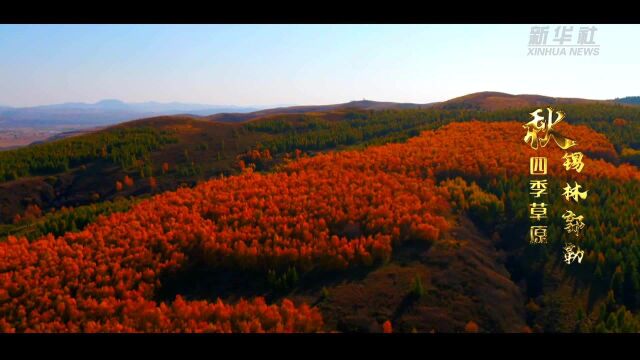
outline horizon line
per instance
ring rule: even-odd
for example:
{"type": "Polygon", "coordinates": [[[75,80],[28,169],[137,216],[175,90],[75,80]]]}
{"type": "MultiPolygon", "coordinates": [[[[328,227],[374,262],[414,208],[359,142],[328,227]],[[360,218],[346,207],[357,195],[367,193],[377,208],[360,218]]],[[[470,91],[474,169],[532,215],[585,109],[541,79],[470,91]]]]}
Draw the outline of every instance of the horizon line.
{"type": "Polygon", "coordinates": [[[116,101],[128,105],[136,105],[152,103],[162,105],[169,105],[173,104],[180,105],[189,105],[219,107],[253,108],[264,109],[286,107],[311,106],[326,106],[351,103],[352,102],[368,101],[386,103],[426,105],[443,102],[461,97],[477,94],[488,93],[498,93],[513,96],[541,96],[554,98],[577,99],[581,99],[599,101],[607,101],[631,97],[635,97],[640,95],[629,95],[618,97],[604,99],[588,98],[572,96],[557,96],[529,93],[525,93],[515,94],[506,92],[491,90],[468,93],[442,100],[423,102],[384,100],[377,100],[364,98],[351,100],[326,103],[288,103],[266,104],[250,104],[246,105],[230,104],[218,104],[193,101],[159,101],[155,100],[133,101],[129,101],[116,98],[103,98],[93,102],[87,101],[68,101],[52,103],[29,105],[8,105],[4,103],[0,103],[0,107],[15,109],[21,109],[61,105],[96,105],[103,102],[110,101],[116,101]]]}

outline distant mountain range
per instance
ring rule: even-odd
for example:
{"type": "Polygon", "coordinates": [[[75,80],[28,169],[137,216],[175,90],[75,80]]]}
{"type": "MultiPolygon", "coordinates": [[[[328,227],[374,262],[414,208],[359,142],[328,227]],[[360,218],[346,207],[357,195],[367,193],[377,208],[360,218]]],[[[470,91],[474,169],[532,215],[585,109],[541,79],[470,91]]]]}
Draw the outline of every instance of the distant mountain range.
{"type": "Polygon", "coordinates": [[[9,128],[30,127],[34,128],[53,127],[73,129],[83,129],[111,125],[131,120],[164,115],[190,115],[220,122],[240,122],[265,117],[283,114],[297,114],[317,112],[342,111],[353,109],[360,110],[405,109],[428,108],[483,110],[495,110],[533,106],[580,103],[617,103],[629,105],[640,105],[640,97],[635,96],[605,100],[596,100],[576,98],[559,98],[540,95],[524,94],[516,95],[499,92],[486,91],[470,94],[445,101],[421,104],[409,103],[384,102],[365,100],[337,104],[281,107],[267,109],[255,107],[246,107],[227,105],[214,105],[181,103],[177,102],[165,103],[154,102],[128,103],[118,100],[103,100],[96,103],[68,103],[18,108],[0,106],[0,128],[9,128]]]}
{"type": "Polygon", "coordinates": [[[165,103],[154,102],[128,103],[118,100],[103,100],[96,103],[67,103],[19,108],[0,106],[0,128],[33,127],[90,127],[110,125],[126,121],[153,116],[185,114],[202,116],[225,112],[243,113],[260,110],[256,107],[248,107],[181,103],[177,102],[165,103]]]}

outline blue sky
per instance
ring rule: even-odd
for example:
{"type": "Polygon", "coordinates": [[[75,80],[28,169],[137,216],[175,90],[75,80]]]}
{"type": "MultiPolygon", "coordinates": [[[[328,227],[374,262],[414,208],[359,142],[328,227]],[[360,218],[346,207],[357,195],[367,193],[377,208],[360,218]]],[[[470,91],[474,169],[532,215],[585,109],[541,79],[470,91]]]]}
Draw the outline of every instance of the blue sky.
{"type": "MultiPolygon", "coordinates": [[[[531,25],[0,25],[0,105],[25,106],[66,102],[94,102],[102,99],[115,98],[130,102],[153,101],[173,101],[229,105],[325,104],[364,99],[425,103],[485,90],[602,99],[640,94],[640,47],[633,45],[640,34],[640,25],[597,25],[594,41],[601,46],[599,56],[527,56],[531,25]]],[[[554,23],[550,25],[549,40],[553,37],[554,23]]],[[[579,26],[593,24],[574,24],[574,38],[579,26]]]]}

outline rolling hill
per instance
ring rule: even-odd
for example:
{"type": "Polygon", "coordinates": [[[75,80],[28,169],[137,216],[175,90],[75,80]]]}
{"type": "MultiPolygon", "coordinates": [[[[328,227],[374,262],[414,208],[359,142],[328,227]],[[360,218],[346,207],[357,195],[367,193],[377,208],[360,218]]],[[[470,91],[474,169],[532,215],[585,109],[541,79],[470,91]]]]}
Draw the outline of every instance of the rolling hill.
{"type": "MultiPolygon", "coordinates": [[[[0,181],[0,209],[1,223],[11,223],[14,216],[23,212],[31,204],[36,204],[45,210],[65,206],[78,206],[113,199],[118,196],[150,194],[149,177],[153,177],[157,183],[154,191],[172,190],[183,184],[192,185],[213,176],[234,174],[239,171],[238,162],[254,163],[258,170],[266,170],[298,151],[311,153],[322,151],[403,141],[419,134],[421,130],[433,129],[453,121],[516,119],[526,121],[530,107],[488,111],[484,110],[442,108],[443,103],[425,107],[414,104],[381,103],[366,101],[329,106],[333,110],[319,111],[327,107],[300,107],[277,109],[249,115],[257,117],[241,122],[222,122],[194,116],[164,116],[137,120],[89,133],[75,132],[74,136],[14,150],[0,152],[0,181]],[[150,131],[154,134],[167,133],[173,142],[129,156],[134,160],[123,160],[120,153],[135,144],[135,130],[111,145],[111,140],[103,140],[107,159],[100,154],[102,150],[93,139],[125,129],[150,131]],[[64,150],[64,156],[52,158],[64,145],[72,148],[93,147],[75,158],[64,150]],[[119,192],[115,190],[115,183],[123,180],[125,175],[138,179],[133,186],[119,192]],[[251,155],[251,151],[259,148],[269,149],[273,160],[269,162],[251,155]],[[14,164],[14,159],[30,159],[31,164],[23,161],[14,164]],[[172,169],[167,172],[161,170],[165,163],[172,169]]],[[[639,147],[640,130],[635,119],[640,119],[640,108],[604,102],[579,102],[565,104],[570,122],[586,124],[607,135],[619,154],[612,161],[624,161],[640,165],[639,147]]],[[[505,95],[493,93],[481,93],[458,99],[452,99],[450,105],[472,101],[480,106],[496,106],[495,99],[500,99],[505,95]]],[[[530,104],[551,101],[549,97],[507,95],[530,104]]]]}
{"type": "MultiPolygon", "coordinates": [[[[194,187],[161,193],[91,222],[84,229],[29,238],[9,236],[0,246],[0,270],[0,331],[50,331],[215,331],[257,332],[262,331],[332,331],[381,332],[387,322],[398,332],[492,332],[639,331],[640,321],[629,310],[638,310],[639,281],[633,279],[636,250],[617,256],[622,247],[637,249],[639,240],[633,237],[634,213],[627,200],[638,198],[640,171],[626,164],[617,166],[597,156],[616,151],[606,137],[585,126],[567,125],[564,129],[584,140],[580,149],[590,154],[584,176],[593,192],[601,195],[607,205],[585,208],[591,220],[601,216],[601,225],[586,233],[581,245],[587,251],[583,265],[563,266],[560,248],[565,239],[558,237],[546,247],[529,246],[525,238],[528,216],[518,210],[527,202],[526,167],[521,166],[536,151],[508,151],[521,146],[521,123],[513,121],[490,122],[456,122],[424,132],[406,142],[307,156],[300,154],[272,172],[256,172],[250,165],[237,175],[206,180],[194,187]],[[470,141],[464,151],[458,151],[470,132],[487,124],[484,134],[495,142],[470,141]]],[[[195,135],[202,120],[158,118],[151,120],[195,135]]],[[[560,157],[562,150],[547,148],[544,154],[552,158],[560,157]]],[[[560,162],[550,169],[564,179],[560,162]]],[[[600,197],[590,197],[593,206],[600,203],[600,197]]],[[[564,203],[553,201],[554,212],[564,203]]]]}
{"type": "Polygon", "coordinates": [[[409,103],[381,102],[368,100],[355,101],[339,104],[283,107],[243,113],[219,113],[206,117],[211,120],[223,122],[242,122],[277,115],[356,110],[385,110],[418,109],[436,108],[440,109],[457,110],[461,109],[493,111],[527,107],[535,107],[564,104],[597,104],[601,103],[608,104],[615,102],[629,104],[634,104],[631,96],[628,101],[623,99],[615,100],[596,100],[577,98],[558,98],[540,95],[529,95],[525,94],[517,95],[499,92],[486,91],[466,95],[441,102],[423,103],[425,104],[409,103]]]}
{"type": "Polygon", "coordinates": [[[127,103],[117,100],[103,100],[93,104],[81,103],[68,103],[20,108],[0,107],[0,127],[57,126],[87,126],[106,125],[153,116],[187,114],[193,116],[201,116],[211,120],[222,122],[242,122],[267,116],[276,115],[355,110],[386,110],[439,108],[444,109],[469,109],[490,111],[525,107],[564,104],[608,103],[637,104],[634,96],[612,100],[596,100],[576,98],[558,98],[540,95],[516,95],[489,91],[469,94],[446,101],[420,104],[410,103],[384,102],[367,100],[354,101],[338,104],[282,107],[258,110],[250,107],[224,106],[196,104],[147,102],[143,103],[127,103]]]}
{"type": "Polygon", "coordinates": [[[612,103],[612,100],[593,100],[577,98],[560,98],[538,95],[529,95],[525,94],[519,95],[515,95],[498,92],[478,92],[459,97],[442,102],[435,105],[440,108],[447,109],[464,109],[485,110],[489,111],[528,107],[540,107],[549,105],[572,104],[601,103],[612,103]]]}
{"type": "Polygon", "coordinates": [[[364,100],[338,104],[280,107],[254,111],[250,108],[215,106],[195,104],[149,102],[145,103],[126,103],[116,100],[104,100],[94,104],[70,103],[24,108],[0,108],[0,132],[6,139],[5,144],[0,136],[0,147],[13,148],[26,145],[33,142],[43,142],[80,134],[128,120],[145,118],[160,115],[172,115],[189,114],[186,116],[199,117],[218,122],[241,122],[278,117],[289,115],[334,113],[337,118],[346,112],[357,111],[369,111],[423,109],[494,111],[564,104],[615,104],[636,105],[633,97],[611,100],[594,100],[575,98],[557,98],[539,95],[515,95],[497,92],[479,92],[441,102],[420,104],[410,103],[383,102],[364,100]],[[54,134],[50,139],[43,135],[45,130],[54,134]]]}
{"type": "MultiPolygon", "coordinates": [[[[603,101],[483,93],[430,105],[359,102],[331,106],[276,109],[239,122],[223,122],[195,116],[160,116],[127,122],[97,131],[0,153],[0,254],[0,327],[1,331],[157,331],[161,329],[207,331],[381,331],[388,321],[395,331],[470,331],[505,332],[640,331],[640,279],[637,275],[638,251],[636,199],[640,193],[640,174],[635,166],[640,160],[640,108],[603,101]],[[526,151],[507,151],[522,147],[522,125],[532,107],[560,103],[567,114],[566,130],[580,139],[579,147],[587,157],[584,178],[591,195],[583,213],[598,223],[587,230],[581,243],[586,252],[582,266],[566,267],[561,259],[561,237],[544,249],[526,244],[527,206],[526,151]],[[25,313],[7,303],[7,299],[25,306],[25,313]],[[46,284],[34,285],[30,279],[49,279],[46,284]],[[479,140],[469,141],[472,132],[481,131],[479,140]]],[[[551,164],[552,174],[565,173],[559,162],[551,164]]],[[[559,214],[564,204],[557,200],[549,205],[559,214]]],[[[561,158],[561,152],[549,150],[548,158],[561,158]]],[[[551,225],[559,230],[563,224],[554,220],[551,225]]]]}
{"type": "Polygon", "coordinates": [[[276,115],[314,113],[337,111],[360,110],[374,110],[397,109],[418,109],[431,107],[432,104],[399,103],[391,102],[382,102],[365,100],[353,101],[347,103],[327,105],[320,105],[300,106],[284,107],[269,109],[246,113],[221,113],[208,116],[207,118],[214,121],[227,122],[239,122],[253,120],[264,117],[276,115]]]}

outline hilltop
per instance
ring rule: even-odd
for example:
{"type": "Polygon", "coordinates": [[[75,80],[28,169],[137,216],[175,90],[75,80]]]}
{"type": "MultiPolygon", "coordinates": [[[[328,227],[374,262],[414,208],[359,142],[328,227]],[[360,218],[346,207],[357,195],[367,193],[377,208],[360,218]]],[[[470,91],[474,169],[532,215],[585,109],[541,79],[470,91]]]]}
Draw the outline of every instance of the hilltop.
{"type": "Polygon", "coordinates": [[[337,111],[360,110],[374,110],[397,109],[418,109],[431,107],[432,104],[399,103],[391,102],[383,102],[367,100],[353,101],[346,103],[326,105],[316,105],[302,106],[282,107],[246,113],[221,113],[206,117],[211,120],[223,122],[240,122],[247,121],[269,116],[289,114],[317,113],[337,111]]]}
{"type": "Polygon", "coordinates": [[[612,103],[612,100],[594,100],[578,98],[562,98],[539,95],[533,95],[525,94],[515,95],[506,93],[486,91],[482,92],[474,93],[451,99],[434,105],[444,109],[464,109],[485,110],[489,111],[528,107],[538,107],[551,105],[572,104],[603,103],[612,103]]]}

